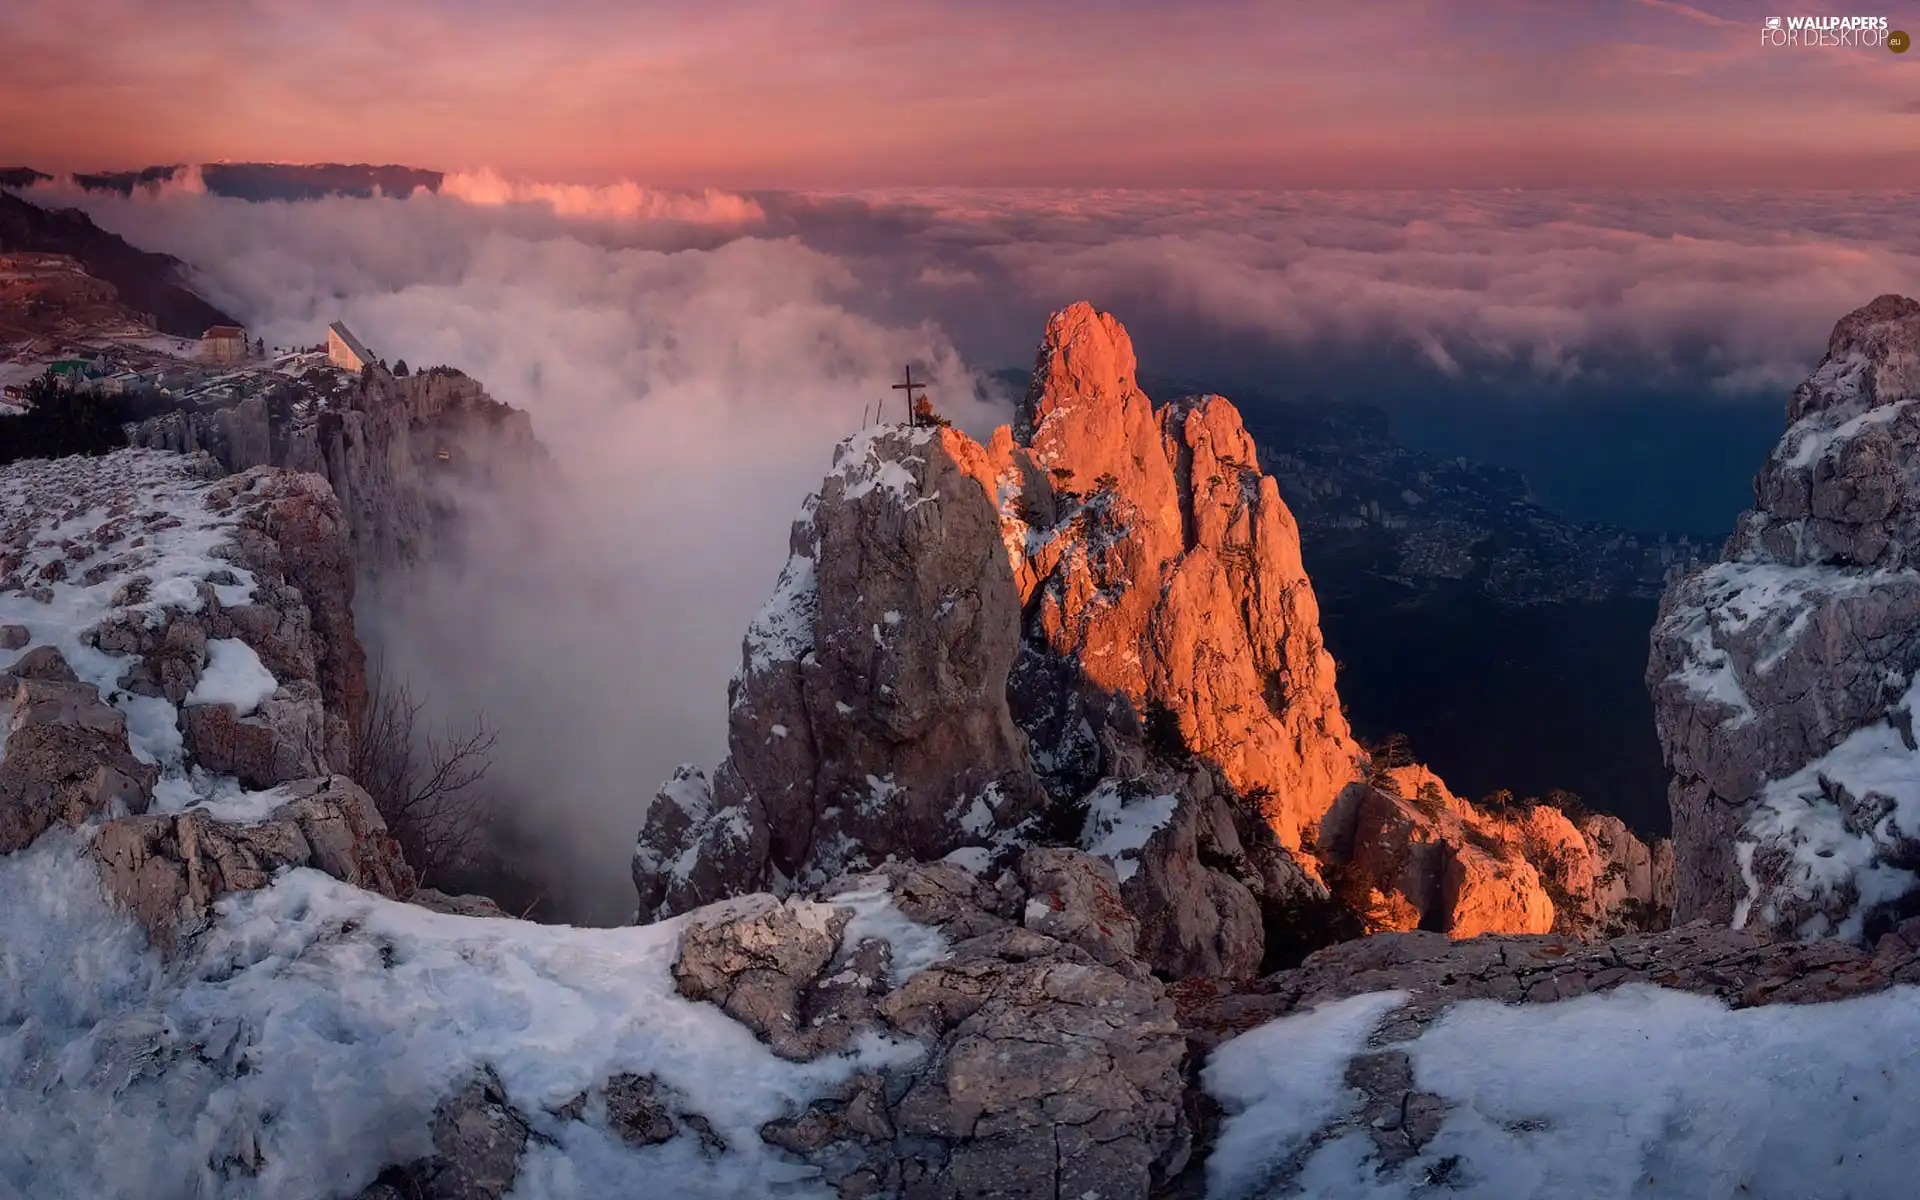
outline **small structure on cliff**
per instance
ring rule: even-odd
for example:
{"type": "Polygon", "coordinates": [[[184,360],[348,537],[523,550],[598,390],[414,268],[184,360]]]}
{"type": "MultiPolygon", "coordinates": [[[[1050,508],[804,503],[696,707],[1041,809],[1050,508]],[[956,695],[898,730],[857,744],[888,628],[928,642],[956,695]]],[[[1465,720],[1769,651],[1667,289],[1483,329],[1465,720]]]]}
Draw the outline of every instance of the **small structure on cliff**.
{"type": "Polygon", "coordinates": [[[357,372],[376,361],[375,357],[342,321],[335,321],[328,326],[328,363],[343,370],[357,372]]]}
{"type": "Polygon", "coordinates": [[[223,363],[241,362],[247,356],[249,345],[245,329],[239,326],[223,324],[209,327],[202,333],[200,345],[200,357],[205,361],[223,363]]]}

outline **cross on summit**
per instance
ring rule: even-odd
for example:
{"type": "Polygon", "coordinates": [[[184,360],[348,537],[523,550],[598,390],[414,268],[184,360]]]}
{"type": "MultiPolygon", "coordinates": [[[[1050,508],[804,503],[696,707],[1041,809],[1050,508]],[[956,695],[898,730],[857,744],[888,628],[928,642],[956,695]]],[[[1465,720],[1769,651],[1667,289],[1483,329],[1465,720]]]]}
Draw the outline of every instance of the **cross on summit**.
{"type": "Polygon", "coordinates": [[[910,425],[915,425],[922,414],[924,405],[926,412],[930,413],[931,409],[930,404],[924,396],[920,397],[920,403],[916,405],[914,393],[916,389],[925,392],[927,384],[914,382],[911,375],[911,366],[909,363],[905,369],[904,383],[892,385],[892,390],[905,390],[910,425]]]}

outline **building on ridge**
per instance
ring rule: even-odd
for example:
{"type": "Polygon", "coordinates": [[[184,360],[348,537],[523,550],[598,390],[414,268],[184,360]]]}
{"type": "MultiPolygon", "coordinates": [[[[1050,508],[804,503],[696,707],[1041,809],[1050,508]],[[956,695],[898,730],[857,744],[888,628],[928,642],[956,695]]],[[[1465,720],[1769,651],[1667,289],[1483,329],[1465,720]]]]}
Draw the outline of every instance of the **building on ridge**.
{"type": "Polygon", "coordinates": [[[205,361],[227,363],[242,361],[247,357],[249,346],[245,330],[239,326],[227,325],[217,325],[209,328],[201,335],[200,348],[200,358],[205,361]]]}
{"type": "Polygon", "coordinates": [[[328,330],[328,360],[331,365],[348,371],[357,372],[378,360],[340,320],[330,324],[328,330]]]}

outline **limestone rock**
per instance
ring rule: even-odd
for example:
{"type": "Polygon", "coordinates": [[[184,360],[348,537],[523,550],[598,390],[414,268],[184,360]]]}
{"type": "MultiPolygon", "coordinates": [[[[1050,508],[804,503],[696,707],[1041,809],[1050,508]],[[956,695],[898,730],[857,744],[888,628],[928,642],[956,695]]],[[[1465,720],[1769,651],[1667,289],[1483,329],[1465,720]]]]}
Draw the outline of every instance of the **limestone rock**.
{"type": "Polygon", "coordinates": [[[1087,800],[1088,818],[1079,844],[1114,861],[1121,896],[1138,925],[1139,954],[1162,978],[1178,980],[1197,976],[1253,978],[1270,956],[1269,935],[1282,940],[1292,935],[1301,909],[1325,901],[1325,889],[1278,840],[1264,813],[1235,793],[1216,767],[1201,763],[1174,765],[1133,762],[1127,768],[1139,773],[1108,777],[1087,800]],[[1162,820],[1141,842],[1141,827],[1162,820]]]}
{"type": "Polygon", "coordinates": [[[409,902],[439,913],[462,916],[505,919],[509,916],[496,902],[484,896],[476,895],[453,895],[431,888],[422,887],[415,890],[405,898],[409,902]]]}
{"type": "Polygon", "coordinates": [[[182,731],[187,751],[197,763],[209,771],[235,776],[248,788],[264,788],[325,772],[328,766],[328,714],[315,684],[299,681],[285,686],[261,704],[257,712],[242,718],[230,703],[189,706],[182,711],[182,731]]]}
{"type": "MultiPolygon", "coordinates": [[[[1024,847],[1076,841],[1109,857],[1144,960],[1166,978],[1216,973],[1247,979],[1267,963],[1274,933],[1328,895],[1319,871],[1324,846],[1363,855],[1402,922],[1474,932],[1547,930],[1555,911],[1519,833],[1497,833],[1464,802],[1446,828],[1380,795],[1334,811],[1367,765],[1343,718],[1294,522],[1232,404],[1214,395],[1154,406],[1138,387],[1131,341],[1115,319],[1080,303],[1053,315],[1016,418],[983,446],[949,428],[884,426],[849,438],[793,528],[789,558],[771,599],[750,628],[730,698],[729,755],[711,776],[683,766],[651,804],[632,859],[639,921],[674,914],[727,895],[813,889],[838,872],[959,855],[980,869],[1008,867],[1024,847]]],[[[1625,898],[1568,908],[1567,921],[1600,926],[1625,898]]]]}
{"type": "Polygon", "coordinates": [[[1085,950],[1100,964],[1125,968],[1136,957],[1139,931],[1138,925],[1121,900],[1119,882],[1111,865],[1084,853],[1057,848],[1037,848],[1024,855],[1019,866],[1020,879],[1030,898],[1022,922],[1027,928],[1085,950]]]}
{"type": "MultiPolygon", "coordinates": [[[[1185,1047],[1171,1000],[1126,945],[1124,912],[1114,912],[1111,866],[1075,850],[1029,850],[1017,871],[992,886],[953,864],[904,865],[830,886],[819,901],[733,901],[691,914],[675,973],[685,994],[711,996],[780,1049],[789,1032],[758,1003],[741,1005],[742,994],[797,996],[790,1012],[805,1021],[811,1001],[850,975],[862,979],[863,1005],[841,1007],[829,1022],[860,1032],[919,1039],[925,1053],[851,1080],[838,1091],[761,1128],[762,1139],[813,1164],[842,1196],[954,1197],[1056,1195],[1143,1198],[1187,1163],[1188,1140],[1182,1104],[1185,1047]],[[930,923],[949,944],[945,955],[908,973],[877,969],[876,939],[852,937],[851,911],[835,903],[857,892],[870,905],[876,883],[903,915],[930,923]]],[[[667,1133],[658,1105],[637,1107],[648,1138],[667,1133]]],[[[829,1053],[845,1037],[814,1048],[829,1053]]]]}
{"type": "Polygon", "coordinates": [[[433,1155],[389,1170],[359,1196],[359,1200],[499,1200],[512,1192],[532,1130],[523,1115],[513,1108],[500,1079],[488,1070],[441,1104],[432,1121],[433,1155]]]}
{"type": "Polygon", "coordinates": [[[0,684],[4,684],[8,693],[13,691],[12,680],[36,680],[71,684],[80,682],[71,667],[58,649],[51,646],[39,646],[31,649],[17,659],[4,672],[0,672],[0,684]]]}
{"type": "Polygon", "coordinates": [[[230,473],[268,466],[323,477],[334,495],[356,559],[370,579],[432,557],[461,537],[464,502],[505,474],[544,469],[546,454],[524,412],[492,399],[477,381],[452,368],[434,368],[402,377],[377,369],[366,385],[329,397],[329,408],[316,420],[294,421],[256,396],[226,408],[162,415],[131,428],[132,445],[189,453],[207,453],[230,473]]]}
{"type": "Polygon", "coordinates": [[[43,659],[35,673],[55,675],[51,678],[14,678],[7,714],[4,752],[0,754],[0,855],[22,849],[57,822],[76,826],[91,818],[119,811],[138,813],[146,809],[158,772],[135,758],[130,751],[124,714],[102,702],[94,685],[60,680],[51,660],[43,659]]]}
{"type": "Polygon", "coordinates": [[[689,920],[673,970],[678,991],[689,999],[711,1001],[770,1043],[776,1055],[796,1060],[816,1058],[828,1041],[845,1034],[842,1028],[816,1021],[802,1000],[804,990],[816,979],[838,949],[840,934],[852,916],[848,911],[795,898],[782,905],[760,895],[737,905],[725,905],[689,920]]]}
{"type": "Polygon", "coordinates": [[[1550,1002],[1631,984],[1651,985],[1713,996],[1736,1008],[1778,1003],[1823,1003],[1920,981],[1920,920],[1911,920],[1883,936],[1871,951],[1843,941],[1772,940],[1703,920],[1679,927],[1588,944],[1564,935],[1485,936],[1459,941],[1431,931],[1381,934],[1323,949],[1295,969],[1279,972],[1250,987],[1193,988],[1182,993],[1182,1018],[1198,1049],[1208,1049],[1236,1033],[1277,1017],[1330,1001],[1371,992],[1402,990],[1412,993],[1397,1032],[1411,1033],[1460,1000],[1489,999],[1512,1003],[1550,1002]]]}
{"type": "Polygon", "coordinates": [[[1033,654],[1070,663],[1087,690],[1125,696],[1137,713],[1164,704],[1190,748],[1219,765],[1237,790],[1265,793],[1275,829],[1291,848],[1357,773],[1360,755],[1340,711],[1331,659],[1319,637],[1317,603],[1301,562],[1297,528],[1231,403],[1217,396],[1185,399],[1155,409],[1136,384],[1132,343],[1117,321],[1082,302],[1053,315],[1039,350],[1032,381],[1009,436],[996,435],[988,453],[1007,546],[1014,559],[1033,654]]]}
{"type": "Polygon", "coordinates": [[[1541,804],[1518,812],[1486,812],[1452,794],[1431,770],[1415,765],[1376,772],[1374,783],[1354,786],[1327,815],[1320,842],[1336,892],[1360,915],[1370,931],[1432,930],[1466,938],[1485,933],[1566,933],[1589,938],[1664,927],[1671,898],[1671,856],[1663,841],[1650,848],[1614,817],[1586,816],[1578,825],[1555,809],[1541,804]]]}
{"type": "Polygon", "coordinates": [[[1914,771],[1913,688],[1920,652],[1920,405],[1920,303],[1884,295],[1838,322],[1824,360],[1789,401],[1787,432],[1755,478],[1755,507],[1741,516],[1721,562],[1676,582],[1663,598],[1648,669],[1661,745],[1673,774],[1669,795],[1674,827],[1677,921],[1705,918],[1785,933],[1865,939],[1908,910],[1920,883],[1910,866],[1920,846],[1907,831],[1920,828],[1920,800],[1886,781],[1914,771]]]}
{"type": "Polygon", "coordinates": [[[289,784],[278,790],[280,800],[261,821],[226,822],[199,809],[106,821],[90,846],[109,893],[132,912],[157,944],[169,948],[206,924],[214,901],[228,893],[266,887],[279,869],[310,866],[347,883],[401,899],[414,893],[415,880],[366,792],[341,775],[289,784]]]}
{"type": "Polygon", "coordinates": [[[729,757],[716,772],[710,793],[696,775],[681,773],[651,809],[635,866],[644,916],[679,911],[722,895],[809,879],[816,883],[895,855],[929,859],[1019,825],[1044,799],[1008,709],[1005,681],[1018,647],[1019,610],[992,503],[957,460],[979,448],[952,430],[890,428],[850,438],[836,453],[836,467],[793,527],[792,554],[772,599],[748,631],[740,673],[730,688],[729,757]],[[686,869],[658,876],[693,847],[686,869]]]}

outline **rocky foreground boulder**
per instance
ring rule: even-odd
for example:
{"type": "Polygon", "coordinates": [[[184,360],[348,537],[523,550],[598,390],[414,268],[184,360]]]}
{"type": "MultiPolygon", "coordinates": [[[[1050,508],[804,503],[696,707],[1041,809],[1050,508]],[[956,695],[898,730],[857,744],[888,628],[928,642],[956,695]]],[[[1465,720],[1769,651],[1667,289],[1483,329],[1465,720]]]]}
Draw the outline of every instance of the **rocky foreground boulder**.
{"type": "Polygon", "coordinates": [[[125,714],[103,703],[96,686],[78,681],[59,652],[44,647],[41,653],[25,655],[0,680],[11,694],[6,713],[4,748],[0,753],[0,854],[23,849],[58,822],[75,828],[98,816],[146,811],[159,770],[134,756],[129,745],[125,714]]]}
{"type": "Polygon", "coordinates": [[[400,900],[415,894],[416,880],[368,793],[342,775],[285,785],[250,801],[241,812],[218,806],[127,817],[102,823],[89,847],[102,872],[109,893],[139,920],[154,944],[169,948],[209,924],[214,902],[229,894],[268,886],[279,871],[308,866],[344,882],[400,900]]]}
{"type": "Polygon", "coordinates": [[[1920,793],[1913,727],[1916,675],[1920,665],[1920,312],[1916,301],[1888,294],[1843,318],[1834,329],[1823,363],[1791,396],[1786,433],[1755,478],[1755,506],[1741,516],[1721,562],[1676,582],[1663,599],[1648,670],[1662,747],[1673,774],[1669,793],[1677,868],[1675,917],[1683,922],[1699,918],[1791,935],[1867,940],[1920,908],[1920,793]]]}
{"type": "Polygon", "coordinates": [[[1053,315],[1015,420],[982,444],[951,428],[883,426],[844,441],[821,490],[807,501],[773,597],[750,627],[730,694],[729,754],[713,775],[685,766],[658,792],[638,839],[633,868],[642,921],[749,891],[815,887],[838,871],[950,857],[1006,867],[1029,845],[1078,845],[1113,861],[1154,969],[1170,979],[1210,973],[1248,979],[1290,951],[1307,927],[1596,934],[1662,924],[1670,893],[1658,854],[1623,827],[1478,813],[1428,774],[1406,789],[1372,769],[1345,724],[1294,522],[1230,402],[1214,395],[1154,406],[1137,385],[1131,341],[1114,318],[1080,303],[1053,315]],[[1364,921],[1328,920],[1328,903],[1364,921]]]}
{"type": "Polygon", "coordinates": [[[720,1165],[743,1153],[770,1153],[801,1168],[813,1194],[854,1198],[1130,1198],[1322,1194],[1304,1175],[1312,1153],[1350,1134],[1368,1154],[1360,1180],[1337,1194],[1422,1194],[1456,1168],[1461,1186],[1497,1164],[1472,1139],[1486,1101],[1448,1093],[1420,1071],[1418,1040],[1472,1002],[1532,1008],[1628,989],[1701,995],[1732,1011],[1771,1005],[1824,1005],[1920,982],[1920,920],[1884,937],[1872,952],[1844,942],[1775,941],[1708,923],[1595,943],[1564,935],[1456,937],[1430,932],[1384,934],[1331,947],[1253,983],[1195,978],[1169,988],[1153,977],[1111,863],[1081,851],[1039,847],[996,876],[951,863],[894,865],[783,899],[760,893],[701,908],[678,919],[670,972],[674,992],[742,1025],[779,1060],[802,1067],[893,1047],[752,1129],[752,1146],[730,1139],[682,1086],[651,1074],[617,1073],[565,1103],[544,1108],[486,1073],[447,1094],[431,1120],[433,1155],[390,1167],[362,1198],[502,1196],[523,1185],[545,1122],[565,1144],[571,1122],[600,1125],[632,1149],[684,1146],[689,1159],[720,1165]],[[1269,1024],[1361,1000],[1364,1025],[1301,1035],[1300,1060],[1259,1065],[1269,1024]],[[1289,1099],[1273,1134],[1236,1130],[1233,1079],[1253,1073],[1289,1099]],[[1446,1146],[1480,1151],[1472,1166],[1447,1165],[1446,1146]]]}
{"type": "Polygon", "coordinates": [[[690,917],[673,971],[681,995],[718,1004],[787,1057],[812,1058],[875,1036],[912,1039],[925,1052],[910,1062],[853,1078],[827,1098],[761,1129],[761,1139],[814,1165],[841,1196],[1142,1196],[1187,1164],[1188,1144],[1182,1106],[1184,1046],[1171,1001],[1133,951],[1137,931],[1118,902],[1111,866],[1081,852],[1030,850],[1017,873],[989,883],[952,864],[893,867],[876,877],[839,880],[813,900],[759,896],[690,917]],[[921,928],[912,942],[874,938],[845,898],[869,906],[879,898],[921,928]]]}

